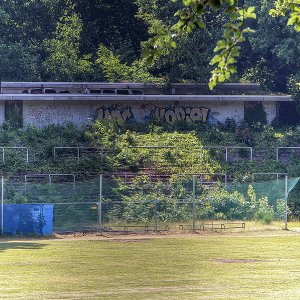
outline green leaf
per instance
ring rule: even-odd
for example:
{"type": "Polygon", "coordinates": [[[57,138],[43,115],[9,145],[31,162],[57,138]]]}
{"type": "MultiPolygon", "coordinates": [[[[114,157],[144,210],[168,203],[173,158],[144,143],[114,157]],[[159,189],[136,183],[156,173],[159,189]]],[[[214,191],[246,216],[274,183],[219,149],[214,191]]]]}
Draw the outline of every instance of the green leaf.
{"type": "Polygon", "coordinates": [[[219,55],[215,55],[212,60],[211,59],[210,65],[213,65],[221,61],[222,59],[223,58],[219,55]]]}

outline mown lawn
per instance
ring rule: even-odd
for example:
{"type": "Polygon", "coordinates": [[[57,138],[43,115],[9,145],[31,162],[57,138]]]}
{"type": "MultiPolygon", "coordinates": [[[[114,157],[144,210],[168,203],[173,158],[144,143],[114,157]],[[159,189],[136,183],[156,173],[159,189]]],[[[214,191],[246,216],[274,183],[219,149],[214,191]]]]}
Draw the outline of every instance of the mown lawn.
{"type": "Polygon", "coordinates": [[[32,240],[0,240],[0,299],[7,299],[284,299],[300,299],[300,233],[282,232],[276,233],[245,233],[204,236],[196,235],[149,238],[145,236],[139,239],[132,237],[119,239],[115,238],[58,239],[32,240]]]}

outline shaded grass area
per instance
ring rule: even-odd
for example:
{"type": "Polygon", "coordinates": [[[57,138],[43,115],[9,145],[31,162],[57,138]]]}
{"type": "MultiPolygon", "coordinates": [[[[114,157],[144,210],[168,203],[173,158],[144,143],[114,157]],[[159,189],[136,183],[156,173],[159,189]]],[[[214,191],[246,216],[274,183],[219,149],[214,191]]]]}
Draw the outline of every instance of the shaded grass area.
{"type": "Polygon", "coordinates": [[[254,235],[239,234],[235,235],[200,236],[196,235],[159,238],[119,239],[114,238],[108,239],[101,238],[97,239],[27,240],[13,241],[3,240],[0,245],[1,260],[0,262],[1,298],[6,299],[272,299],[298,299],[300,291],[299,285],[300,273],[300,234],[278,231],[278,234],[266,235],[262,234],[254,235]]]}

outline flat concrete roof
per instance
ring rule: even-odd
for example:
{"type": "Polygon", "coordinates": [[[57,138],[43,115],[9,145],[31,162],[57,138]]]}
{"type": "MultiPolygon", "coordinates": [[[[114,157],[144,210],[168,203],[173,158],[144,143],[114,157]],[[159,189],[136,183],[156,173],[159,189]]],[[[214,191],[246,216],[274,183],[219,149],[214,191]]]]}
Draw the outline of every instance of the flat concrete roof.
{"type": "MultiPolygon", "coordinates": [[[[147,83],[125,83],[97,82],[1,82],[1,87],[6,88],[42,88],[40,87],[46,88],[65,87],[69,88],[74,87],[113,88],[143,88],[154,87],[159,88],[163,87],[163,84],[147,83]]],[[[260,89],[260,84],[256,83],[222,83],[215,88],[240,89],[260,89]]],[[[208,87],[207,83],[170,83],[170,86],[175,87],[184,87],[188,88],[193,87],[208,87]]]]}
{"type": "Polygon", "coordinates": [[[19,88],[30,89],[35,88],[53,88],[57,87],[68,88],[84,88],[88,87],[95,88],[103,88],[107,89],[116,88],[121,88],[125,89],[132,88],[158,87],[160,87],[160,84],[127,83],[119,83],[99,82],[1,82],[1,88],[19,88]]]}
{"type": "Polygon", "coordinates": [[[290,96],[286,95],[280,96],[282,95],[114,95],[79,94],[0,94],[0,101],[15,101],[19,100],[30,101],[104,101],[121,102],[125,101],[132,102],[156,102],[160,101],[165,102],[172,102],[181,101],[179,102],[192,101],[222,101],[220,102],[235,101],[239,102],[242,101],[251,101],[274,102],[283,102],[292,101],[290,96]]]}

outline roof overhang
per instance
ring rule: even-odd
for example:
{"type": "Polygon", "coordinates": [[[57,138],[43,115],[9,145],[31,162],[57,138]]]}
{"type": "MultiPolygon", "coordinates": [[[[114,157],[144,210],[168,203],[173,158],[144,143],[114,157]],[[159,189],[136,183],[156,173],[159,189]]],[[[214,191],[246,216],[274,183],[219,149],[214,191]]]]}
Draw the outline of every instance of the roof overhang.
{"type": "Polygon", "coordinates": [[[250,102],[254,101],[267,102],[287,102],[292,101],[291,96],[287,95],[106,95],[84,94],[0,94],[0,101],[76,101],[99,101],[124,102],[122,101],[131,102],[198,102],[213,102],[217,101],[222,102],[250,102]]]}

